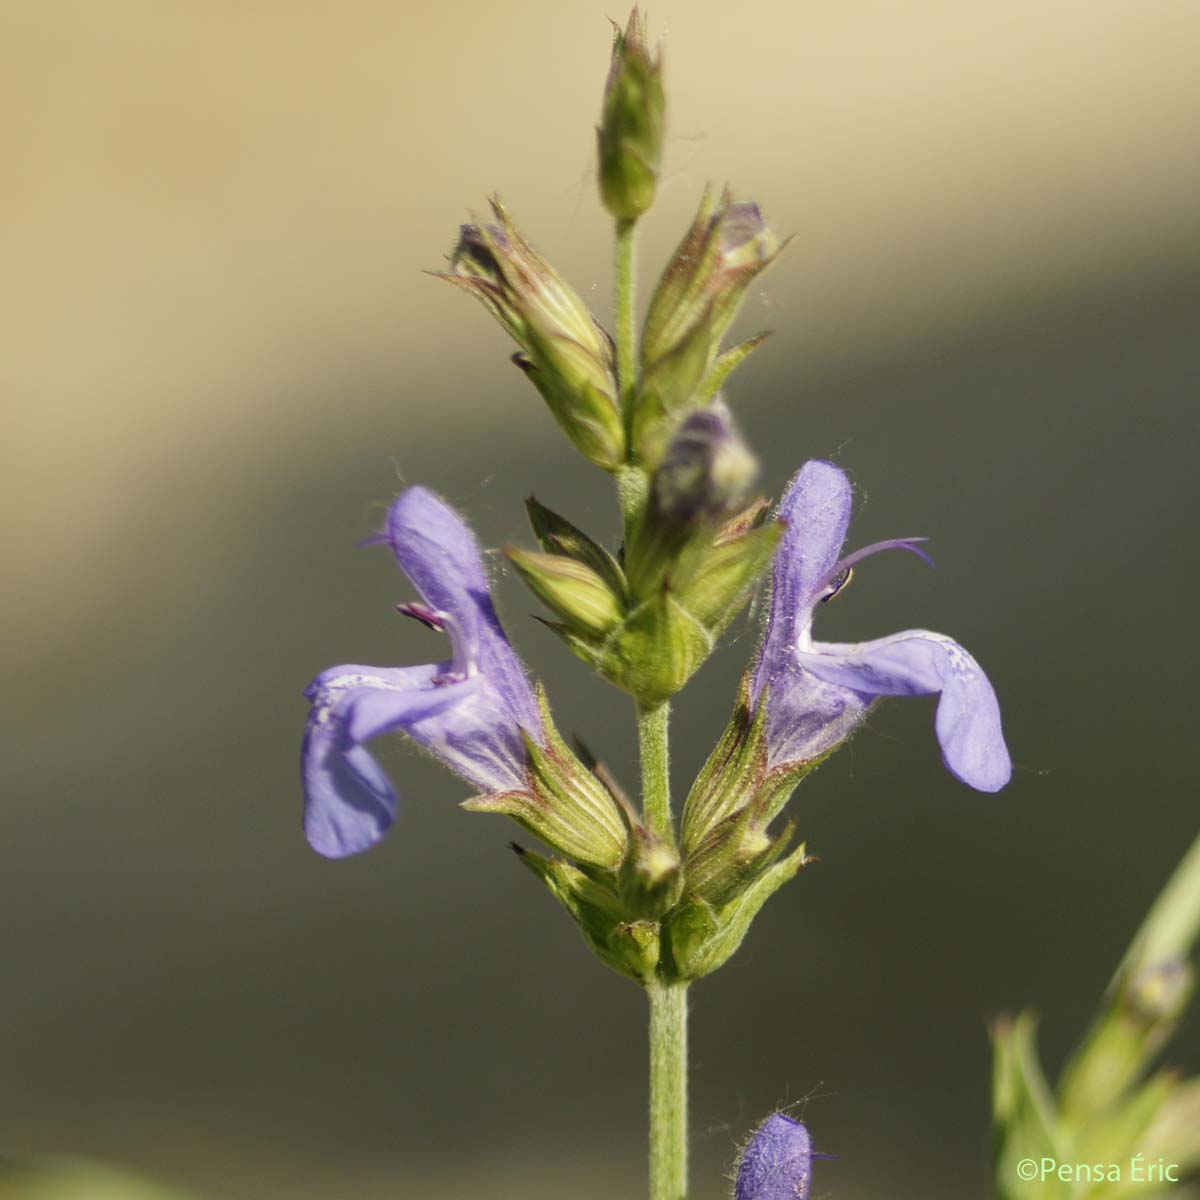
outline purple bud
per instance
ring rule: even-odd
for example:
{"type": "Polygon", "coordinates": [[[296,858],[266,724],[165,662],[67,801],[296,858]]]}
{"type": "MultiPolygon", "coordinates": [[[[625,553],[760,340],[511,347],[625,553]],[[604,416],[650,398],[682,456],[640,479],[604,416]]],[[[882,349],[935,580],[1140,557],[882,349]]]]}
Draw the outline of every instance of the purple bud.
{"type": "Polygon", "coordinates": [[[693,413],[684,421],[668,444],[662,461],[654,473],[651,486],[653,507],[662,519],[673,524],[718,523],[732,515],[757,473],[757,463],[738,433],[724,404],[718,402],[693,413]]]}
{"type": "Polygon", "coordinates": [[[756,1130],[742,1155],[735,1184],[735,1200],[806,1200],[810,1187],[812,1154],[810,1137],[804,1125],[779,1112],[766,1119],[756,1130]]]}

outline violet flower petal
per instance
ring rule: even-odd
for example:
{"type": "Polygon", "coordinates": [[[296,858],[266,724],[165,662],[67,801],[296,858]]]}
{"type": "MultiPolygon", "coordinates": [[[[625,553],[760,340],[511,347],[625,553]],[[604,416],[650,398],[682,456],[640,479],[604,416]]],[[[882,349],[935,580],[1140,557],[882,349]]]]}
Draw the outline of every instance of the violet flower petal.
{"type": "Polygon", "coordinates": [[[408,488],[390,507],[385,534],[397,561],[430,608],[450,614],[456,623],[448,628],[454,645],[454,670],[485,675],[513,725],[524,728],[540,741],[542,728],[537,703],[522,666],[504,634],[492,602],[482,556],[474,536],[458,514],[436,495],[421,487],[408,488]]]}
{"type": "Polygon", "coordinates": [[[796,651],[800,665],[820,680],[867,697],[941,693],[934,725],[945,765],[961,781],[981,791],[994,792],[1008,784],[1012,765],[1002,733],[999,706],[992,686],[974,658],[960,644],[940,634],[915,629],[861,644],[812,644],[811,651],[796,651]]]}
{"type": "Polygon", "coordinates": [[[398,801],[384,771],[350,733],[350,720],[358,704],[365,699],[388,698],[395,711],[402,710],[413,719],[428,717],[455,701],[447,690],[420,686],[428,668],[382,669],[352,665],[323,672],[305,692],[313,700],[302,749],[302,776],[305,794],[304,831],[313,848],[327,857],[338,858],[363,851],[380,839],[394,820],[398,801]]]}
{"type": "Polygon", "coordinates": [[[800,667],[793,653],[791,669],[779,671],[772,679],[767,704],[768,766],[772,768],[785,764],[809,761],[830,751],[850,736],[864,718],[875,697],[858,693],[849,688],[826,682],[800,667]]]}
{"type": "Polygon", "coordinates": [[[773,695],[778,695],[796,670],[792,650],[811,624],[812,610],[837,562],[850,520],[853,493],[847,476],[835,464],[813,459],[799,470],[782,499],[777,516],[787,524],[776,553],[767,628],[752,683],[752,696],[755,702],[768,682],[773,695]]]}
{"type": "Polygon", "coordinates": [[[735,1185],[735,1200],[806,1200],[811,1182],[811,1141],[805,1126],[781,1113],[775,1113],[761,1124],[753,1135],[743,1154],[735,1185]]]}

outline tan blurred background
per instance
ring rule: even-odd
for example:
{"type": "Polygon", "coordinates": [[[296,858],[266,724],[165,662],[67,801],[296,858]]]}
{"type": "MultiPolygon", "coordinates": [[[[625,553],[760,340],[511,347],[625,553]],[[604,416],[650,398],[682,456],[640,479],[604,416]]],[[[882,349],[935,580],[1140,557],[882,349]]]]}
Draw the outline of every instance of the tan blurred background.
{"type": "MultiPolygon", "coordinates": [[[[602,535],[614,532],[604,481],[568,451],[482,313],[419,271],[439,266],[467,212],[499,190],[529,236],[607,317],[609,234],[595,201],[591,143],[615,10],[591,3],[0,2],[0,194],[4,729],[0,817],[0,1152],[94,1157],[223,1198],[638,1196],[644,1089],[640,997],[597,965],[504,849],[509,827],[455,810],[463,788],[402,748],[387,755],[406,801],[395,835],[368,857],[329,865],[299,837],[296,759],[307,677],[335,661],[427,662],[433,642],[389,613],[406,588],[382,553],[355,549],[402,480],[428,483],[465,509],[489,546],[524,538],[520,500],[529,490],[602,535]]],[[[1200,248],[1200,8],[1191,0],[658,3],[648,19],[665,41],[672,116],[667,175],[643,236],[643,288],[675,242],[705,182],[729,180],[796,241],[752,297],[741,326],[778,331],[729,393],[775,492],[805,457],[835,455],[861,483],[854,542],[913,532],[933,535],[937,575],[881,559],[826,619],[828,637],[860,638],[918,624],[958,635],[993,674],[1020,769],[1012,789],[995,799],[965,793],[938,766],[925,702],[894,704],[804,789],[794,808],[823,865],[776,898],[738,960],[695,992],[695,1200],[717,1200],[739,1136],[774,1104],[801,1099],[819,1145],[840,1157],[820,1170],[818,1193],[855,1200],[975,1197],[986,1193],[988,1018],[1006,1005],[1039,1004],[1048,1061],[1059,1063],[1146,905],[1196,829],[1192,709],[1200,248]]],[[[526,616],[534,604],[501,579],[509,630],[574,727],[632,780],[625,702],[585,676],[526,616]]],[[[754,633],[749,622],[678,705],[676,783],[684,787],[722,723],[754,633]]],[[[1174,1057],[1200,1067],[1195,1019],[1174,1057]]]]}

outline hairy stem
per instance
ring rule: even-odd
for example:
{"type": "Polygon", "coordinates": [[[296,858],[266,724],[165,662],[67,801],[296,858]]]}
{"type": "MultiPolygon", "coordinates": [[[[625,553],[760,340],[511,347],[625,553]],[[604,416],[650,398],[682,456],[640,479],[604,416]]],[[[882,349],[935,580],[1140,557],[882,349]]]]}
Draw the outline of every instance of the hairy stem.
{"type": "MultiPolygon", "coordinates": [[[[650,1200],[685,1200],[687,1171],[687,984],[655,982],[646,986],[649,1003],[649,1138],[650,1200]]],[[[637,720],[642,780],[643,815],[649,830],[674,845],[669,776],[669,703],[652,707],[638,706],[637,720]]],[[[628,431],[636,387],[636,221],[616,221],[615,268],[615,310],[617,373],[623,411],[628,431]]],[[[632,460],[615,474],[626,538],[645,505],[647,476],[632,460]]]]}
{"type": "Polygon", "coordinates": [[[687,984],[654,984],[647,988],[650,1008],[650,1200],[685,1200],[687,1189],[687,984]]]}
{"type": "Polygon", "coordinates": [[[638,728],[642,781],[642,796],[644,817],[649,830],[670,843],[674,842],[670,794],[669,767],[669,703],[665,702],[653,707],[638,706],[638,728]]]}
{"type": "MultiPolygon", "coordinates": [[[[684,1200],[686,1193],[687,1161],[687,984],[654,982],[646,987],[650,1008],[649,1048],[650,1052],[650,1200],[684,1200]]],[[[644,820],[651,831],[673,844],[674,838],[670,798],[668,738],[669,704],[663,703],[652,708],[638,706],[638,726],[642,776],[644,820]]]]}

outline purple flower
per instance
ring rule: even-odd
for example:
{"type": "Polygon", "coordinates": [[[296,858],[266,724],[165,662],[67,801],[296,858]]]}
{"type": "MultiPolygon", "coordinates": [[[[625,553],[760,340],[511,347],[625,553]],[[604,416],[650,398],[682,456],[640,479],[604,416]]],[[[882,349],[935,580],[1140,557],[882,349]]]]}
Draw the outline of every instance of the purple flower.
{"type": "Polygon", "coordinates": [[[940,693],[935,726],[945,766],[960,780],[981,791],[996,792],[1010,780],[1011,765],[1001,728],[999,708],[993,689],[975,659],[950,637],[922,630],[910,630],[873,641],[854,644],[819,643],[812,639],[811,629],[815,605],[836,595],[856,562],[885,549],[905,549],[930,561],[917,544],[924,538],[904,538],[878,542],[839,559],[851,512],[851,488],[845,473],[831,463],[812,460],[795,476],[780,506],[779,517],[788,525],[775,558],[770,616],[751,687],[754,702],[768,686],[767,732],[771,767],[812,759],[832,749],[852,732],[878,697],[940,693]]]}
{"type": "Polygon", "coordinates": [[[810,1138],[805,1126],[781,1113],[775,1113],[764,1121],[754,1133],[743,1154],[736,1179],[735,1200],[805,1200],[810,1188],[812,1152],[810,1138]]]}
{"type": "Polygon", "coordinates": [[[387,668],[343,664],[317,675],[304,694],[312,701],[302,752],[305,833],[313,848],[327,857],[338,858],[365,850],[382,837],[394,819],[398,799],[386,775],[362,743],[387,732],[402,731],[483,793],[503,792],[524,787],[526,754],[521,731],[542,746],[545,736],[534,692],[497,619],[478,545],[459,515],[432,493],[413,486],[393,502],[380,540],[390,545],[398,563],[422,597],[423,603],[398,606],[399,610],[450,636],[451,660],[423,666],[387,668]]]}

